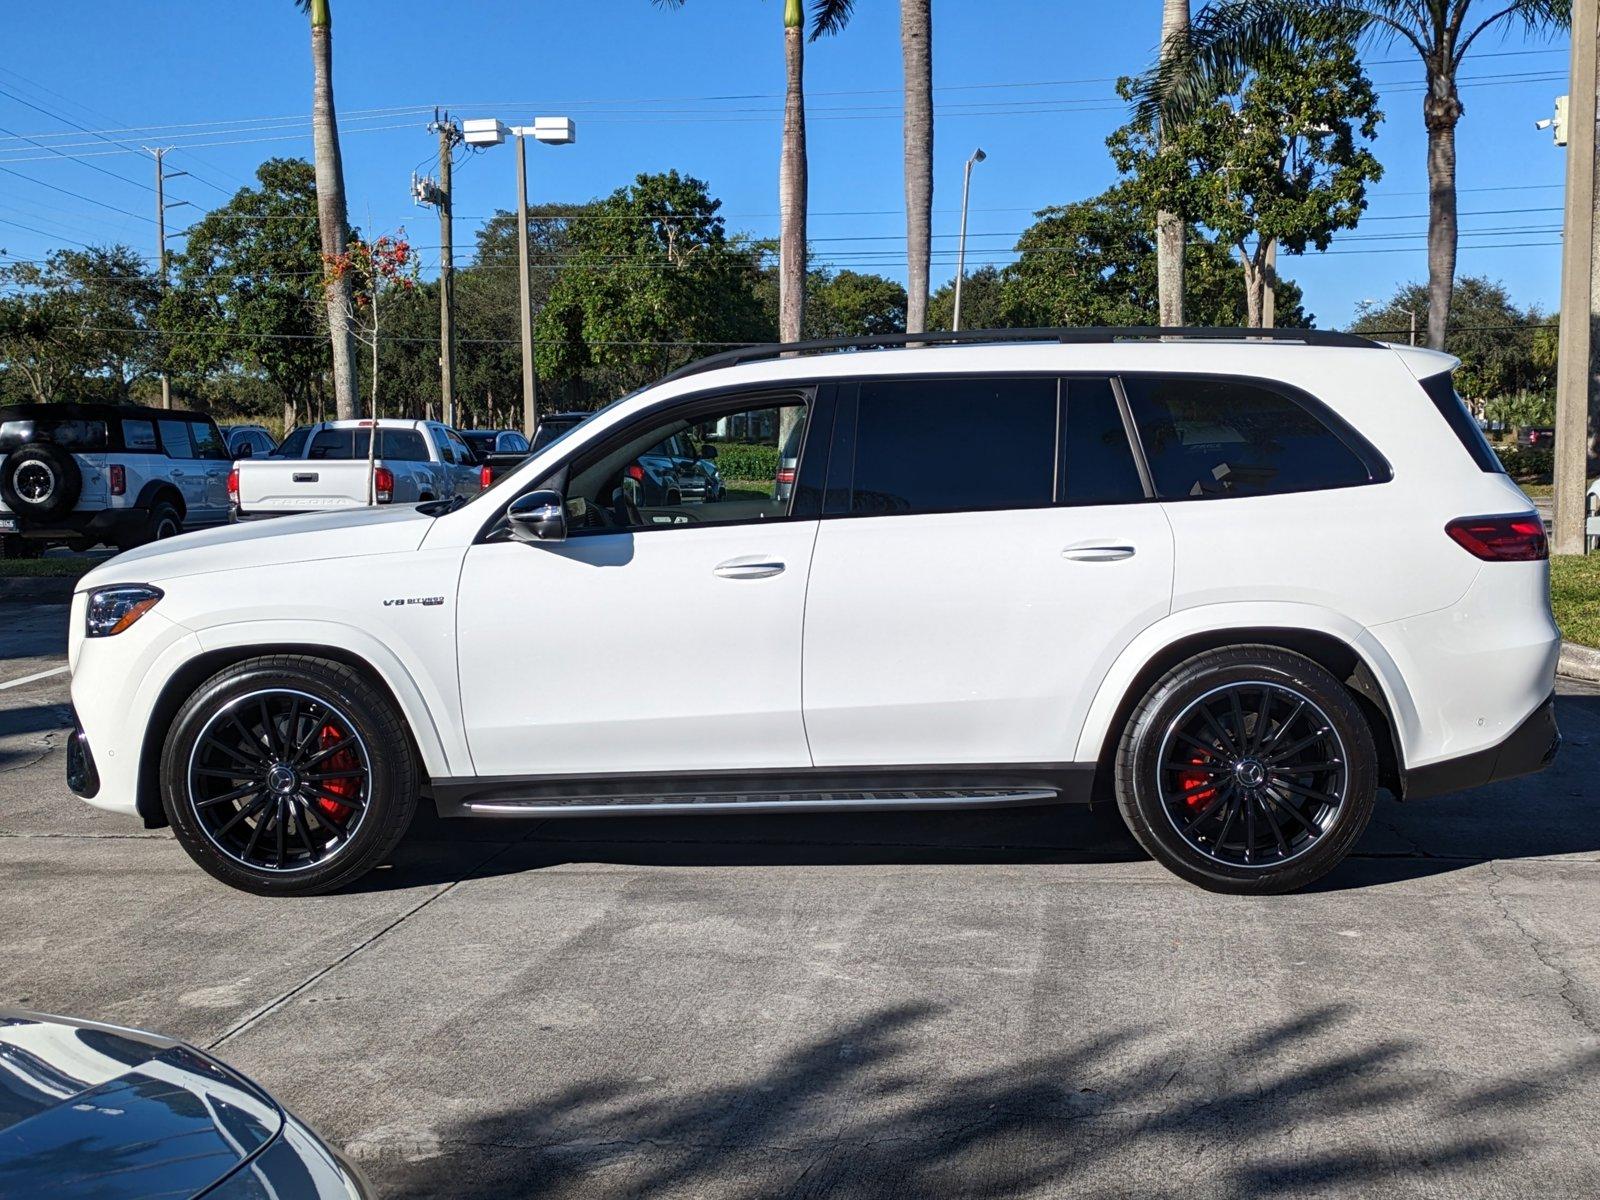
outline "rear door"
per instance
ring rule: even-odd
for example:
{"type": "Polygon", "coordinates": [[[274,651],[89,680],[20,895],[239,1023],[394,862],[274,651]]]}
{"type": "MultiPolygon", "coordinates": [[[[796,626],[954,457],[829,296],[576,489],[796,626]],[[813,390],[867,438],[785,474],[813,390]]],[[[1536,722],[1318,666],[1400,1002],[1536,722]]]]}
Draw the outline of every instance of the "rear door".
{"type": "MultiPolygon", "coordinates": [[[[202,525],[225,519],[225,510],[219,512],[212,498],[209,474],[205,464],[198,459],[190,422],[181,418],[162,418],[156,422],[162,448],[170,461],[166,465],[166,475],[181,494],[185,508],[185,524],[202,525]]],[[[226,500],[224,477],[224,506],[226,500]]]]}
{"type": "Polygon", "coordinates": [[[1105,670],[1134,636],[1169,611],[1174,561],[1171,530],[1159,504],[1151,502],[1130,444],[1123,407],[1109,379],[1017,376],[863,381],[840,401],[807,600],[803,660],[804,713],[816,766],[1060,763],[1071,761],[1084,716],[1105,670]]]}

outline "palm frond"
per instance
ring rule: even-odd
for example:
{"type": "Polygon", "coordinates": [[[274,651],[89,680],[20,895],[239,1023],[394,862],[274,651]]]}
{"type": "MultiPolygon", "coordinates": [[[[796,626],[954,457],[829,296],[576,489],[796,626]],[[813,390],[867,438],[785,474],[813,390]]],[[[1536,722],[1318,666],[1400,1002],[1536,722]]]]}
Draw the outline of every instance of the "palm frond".
{"type": "Polygon", "coordinates": [[[837,34],[843,30],[853,14],[854,0],[817,0],[814,9],[810,40],[815,41],[825,35],[837,34]]]}
{"type": "Polygon", "coordinates": [[[1515,0],[1481,21],[1456,44],[1455,62],[1459,64],[1472,44],[1480,35],[1497,26],[1506,25],[1519,25],[1529,34],[1548,34],[1571,27],[1571,4],[1570,0],[1515,0]]]}
{"type": "Polygon", "coordinates": [[[657,7],[671,9],[681,8],[686,0],[650,0],[657,7]]]}

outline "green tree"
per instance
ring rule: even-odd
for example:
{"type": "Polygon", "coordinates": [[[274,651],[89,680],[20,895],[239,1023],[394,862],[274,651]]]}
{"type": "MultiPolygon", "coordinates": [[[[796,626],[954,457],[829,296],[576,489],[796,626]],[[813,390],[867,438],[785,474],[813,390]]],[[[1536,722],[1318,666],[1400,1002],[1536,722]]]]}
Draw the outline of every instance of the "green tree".
{"type": "MultiPolygon", "coordinates": [[[[1286,47],[1259,47],[1230,74],[1215,76],[1216,97],[1188,112],[1181,124],[1169,123],[1164,139],[1157,137],[1155,117],[1141,113],[1108,140],[1114,159],[1145,206],[1183,213],[1189,221],[1209,229],[1236,252],[1243,270],[1248,325],[1260,326],[1272,247],[1299,255],[1309,246],[1326,249],[1336,231],[1354,227],[1366,205],[1366,186],[1381,177],[1382,168],[1368,147],[1381,119],[1374,92],[1349,39],[1332,30],[1321,38],[1303,38],[1286,47]]],[[[1123,80],[1119,90],[1132,99],[1135,81],[1123,80]]]]}
{"type": "Polygon", "coordinates": [[[1143,78],[1139,88],[1143,114],[1178,120],[1210,103],[1218,91],[1263,52],[1289,53],[1304,42],[1321,43],[1330,35],[1355,36],[1379,46],[1407,45],[1419,55],[1424,73],[1423,118],[1426,131],[1430,204],[1428,242],[1429,298],[1428,345],[1443,349],[1450,315],[1457,245],[1456,128],[1464,112],[1456,75],[1471,48],[1484,34],[1519,25],[1533,33],[1565,26],[1570,20],[1570,0],[1221,0],[1206,7],[1189,28],[1164,46],[1158,66],[1143,78]]]}
{"type": "Polygon", "coordinates": [[[805,337],[854,337],[906,332],[908,290],[895,281],[875,274],[843,270],[813,273],[805,337]]]}
{"type": "MultiPolygon", "coordinates": [[[[1002,273],[1003,300],[998,307],[1002,326],[1153,325],[1160,319],[1155,210],[1143,203],[1139,189],[1121,183],[1092,199],[1041,211],[1016,244],[1019,259],[1002,273]]],[[[1190,227],[1185,252],[1185,318],[1191,325],[1236,326],[1246,323],[1245,294],[1238,286],[1238,268],[1225,245],[1203,239],[1190,227]]],[[[1280,277],[1277,290],[1278,324],[1288,327],[1309,327],[1313,319],[1302,310],[1300,288],[1280,277]]]]}
{"type": "MultiPolygon", "coordinates": [[[[1010,277],[998,267],[987,264],[967,273],[962,288],[963,320],[969,330],[1008,328],[1020,323],[1013,311],[1008,287],[1010,277]]],[[[933,330],[949,330],[953,322],[954,296],[954,279],[940,287],[932,297],[927,328],[933,330]]]]}
{"type": "Polygon", "coordinates": [[[226,204],[209,212],[189,231],[184,252],[175,256],[175,281],[162,301],[160,323],[166,333],[168,369],[191,394],[203,391],[209,378],[241,372],[263,376],[276,391],[286,426],[311,415],[331,366],[331,350],[322,326],[324,264],[321,256],[317,190],[313,166],[299,159],[271,159],[257,167],[257,187],[240,189],[226,204]]]}
{"type": "Polygon", "coordinates": [[[537,363],[540,374],[569,389],[581,380],[583,392],[597,387],[608,393],[641,386],[659,374],[721,344],[762,341],[767,327],[756,290],[757,258],[750,249],[729,239],[718,201],[710,197],[702,181],[673,172],[643,175],[572,219],[566,228],[562,267],[536,320],[537,363]]]}
{"type": "Polygon", "coordinates": [[[18,262],[0,267],[0,360],[25,386],[26,394],[39,401],[100,399],[129,402],[134,385],[155,371],[159,351],[153,322],[160,297],[158,280],[143,259],[129,246],[110,246],[52,252],[44,263],[18,262]]]}
{"type": "MultiPolygon", "coordinates": [[[[805,0],[783,0],[782,10],[786,80],[785,103],[780,160],[779,205],[780,214],[779,291],[779,329],[781,341],[795,341],[801,337],[806,297],[808,176],[803,74],[806,17],[805,0]]],[[[841,31],[849,21],[855,0],[813,0],[810,40],[841,31]]],[[[652,0],[657,6],[679,8],[685,0],[652,0]]]]}

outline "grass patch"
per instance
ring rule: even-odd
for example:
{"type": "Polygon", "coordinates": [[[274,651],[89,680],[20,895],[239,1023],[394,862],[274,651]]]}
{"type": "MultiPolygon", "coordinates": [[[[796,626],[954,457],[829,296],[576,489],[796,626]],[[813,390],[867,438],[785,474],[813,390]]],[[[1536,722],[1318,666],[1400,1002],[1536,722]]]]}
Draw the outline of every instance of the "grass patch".
{"type": "Polygon", "coordinates": [[[77,578],[105,560],[101,558],[91,558],[80,555],[65,556],[51,556],[29,559],[0,559],[0,578],[31,577],[48,577],[77,578]]]}
{"type": "Polygon", "coordinates": [[[724,479],[724,500],[764,500],[771,499],[773,486],[770,482],[746,479],[724,479]]]}
{"type": "Polygon", "coordinates": [[[1524,493],[1532,499],[1549,499],[1553,497],[1553,483],[1533,483],[1519,483],[1524,493]]]}
{"type": "Polygon", "coordinates": [[[1600,647],[1600,554],[1556,556],[1551,557],[1551,600],[1555,618],[1565,639],[1592,647],[1600,647]]]}

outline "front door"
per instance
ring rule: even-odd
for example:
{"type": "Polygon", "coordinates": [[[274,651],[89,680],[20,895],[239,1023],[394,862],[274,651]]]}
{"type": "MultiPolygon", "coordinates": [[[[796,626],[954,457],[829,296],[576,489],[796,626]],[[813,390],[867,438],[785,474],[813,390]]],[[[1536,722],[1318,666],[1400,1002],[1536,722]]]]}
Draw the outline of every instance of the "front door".
{"type": "Polygon", "coordinates": [[[566,491],[570,536],[561,543],[525,545],[497,530],[467,553],[459,587],[458,642],[463,713],[475,768],[480,776],[639,773],[692,773],[811,765],[800,708],[801,637],[808,571],[819,522],[794,516],[790,500],[773,500],[770,480],[752,480],[717,502],[671,509],[641,504],[628,472],[651,447],[689,427],[689,416],[657,416],[629,427],[571,463],[566,491]]]}
{"type": "Polygon", "coordinates": [[[818,767],[1066,763],[1075,758],[1076,741],[1096,687],[1118,652],[1170,608],[1173,562],[1172,532],[1159,504],[1148,503],[1115,394],[1108,379],[975,378],[862,382],[854,403],[842,396],[828,478],[828,505],[816,544],[807,607],[803,672],[806,725],[818,767]]]}

